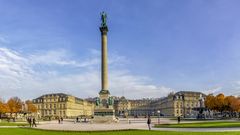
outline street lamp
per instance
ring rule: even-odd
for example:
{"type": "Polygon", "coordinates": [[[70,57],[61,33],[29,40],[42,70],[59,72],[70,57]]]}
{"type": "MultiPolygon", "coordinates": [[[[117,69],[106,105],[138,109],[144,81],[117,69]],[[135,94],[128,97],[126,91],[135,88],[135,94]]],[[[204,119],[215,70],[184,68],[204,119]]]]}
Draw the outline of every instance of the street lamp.
{"type": "Polygon", "coordinates": [[[160,124],[160,110],[157,111],[158,115],[158,124],[160,124]]]}
{"type": "Polygon", "coordinates": [[[38,118],[38,125],[39,123],[40,115],[39,117],[40,113],[41,112],[37,112],[38,118]]]}

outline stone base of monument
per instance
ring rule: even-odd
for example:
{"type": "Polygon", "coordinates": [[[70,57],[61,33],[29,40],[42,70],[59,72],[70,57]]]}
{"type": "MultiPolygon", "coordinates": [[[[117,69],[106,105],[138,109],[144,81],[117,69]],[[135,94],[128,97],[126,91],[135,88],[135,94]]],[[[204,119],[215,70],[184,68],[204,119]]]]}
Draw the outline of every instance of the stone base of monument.
{"type": "Polygon", "coordinates": [[[116,123],[118,122],[118,118],[117,120],[115,116],[115,111],[114,109],[106,108],[97,108],[99,109],[95,109],[94,112],[94,117],[92,122],[95,123],[116,123]]]}

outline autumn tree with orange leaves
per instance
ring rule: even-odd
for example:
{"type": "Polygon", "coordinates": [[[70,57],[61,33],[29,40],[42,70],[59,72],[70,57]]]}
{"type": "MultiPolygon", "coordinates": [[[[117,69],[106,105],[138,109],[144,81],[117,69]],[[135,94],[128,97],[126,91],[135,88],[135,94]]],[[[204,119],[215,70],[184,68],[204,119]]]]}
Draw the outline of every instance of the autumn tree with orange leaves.
{"type": "Polygon", "coordinates": [[[215,98],[216,109],[220,112],[223,112],[225,107],[225,103],[224,100],[225,98],[224,94],[220,93],[222,94],[218,94],[215,98]]]}
{"type": "Polygon", "coordinates": [[[9,108],[9,112],[12,118],[12,114],[15,113],[17,116],[17,113],[21,112],[22,108],[22,103],[21,99],[17,97],[12,97],[14,98],[10,98],[7,102],[8,108],[9,108]]]}
{"type": "Polygon", "coordinates": [[[216,110],[215,98],[213,94],[210,94],[206,96],[205,103],[205,107],[211,110],[216,110]]]}
{"type": "Polygon", "coordinates": [[[207,95],[205,100],[205,104],[206,108],[208,108],[210,110],[217,111],[222,113],[225,112],[230,112],[228,113],[232,114],[237,112],[240,113],[240,98],[238,98],[234,96],[224,96],[224,94],[220,93],[222,94],[219,94],[215,96],[212,94],[207,95]]]}
{"type": "Polygon", "coordinates": [[[37,112],[37,108],[36,107],[32,102],[33,101],[27,100],[25,103],[27,107],[27,110],[25,110],[29,113],[36,113],[37,112]]]}
{"type": "Polygon", "coordinates": [[[0,99],[0,119],[1,119],[3,114],[7,113],[9,110],[8,106],[7,105],[4,101],[0,99]]]}

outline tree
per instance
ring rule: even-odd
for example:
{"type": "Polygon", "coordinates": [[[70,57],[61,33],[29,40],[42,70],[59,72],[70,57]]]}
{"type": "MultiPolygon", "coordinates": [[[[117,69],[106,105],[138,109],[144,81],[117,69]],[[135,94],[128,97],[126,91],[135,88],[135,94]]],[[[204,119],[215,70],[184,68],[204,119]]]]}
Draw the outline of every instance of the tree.
{"type": "Polygon", "coordinates": [[[235,100],[236,102],[236,97],[232,96],[227,96],[226,98],[225,96],[224,103],[224,111],[230,112],[229,113],[232,118],[234,116],[234,112],[235,112],[233,107],[232,104],[234,104],[235,100]]]}
{"type": "Polygon", "coordinates": [[[231,104],[230,107],[231,105],[232,110],[236,112],[240,112],[240,99],[239,98],[235,98],[231,104]]]}
{"type": "Polygon", "coordinates": [[[12,118],[12,114],[15,113],[17,117],[17,113],[21,112],[22,108],[22,103],[21,99],[17,97],[12,97],[14,98],[10,98],[7,103],[8,107],[9,107],[9,111],[12,118]]]}
{"type": "Polygon", "coordinates": [[[220,111],[222,113],[224,110],[225,105],[224,102],[225,97],[224,94],[221,93],[219,94],[215,97],[215,102],[217,111],[220,111]]]}
{"type": "Polygon", "coordinates": [[[5,101],[1,100],[0,101],[0,120],[2,118],[2,114],[7,113],[9,110],[7,104],[3,102],[5,101]]]}
{"type": "Polygon", "coordinates": [[[232,109],[231,104],[233,104],[233,102],[234,102],[236,98],[233,96],[228,96],[224,98],[224,109],[225,111],[229,111],[232,112],[233,111],[233,107],[232,109]]]}
{"type": "Polygon", "coordinates": [[[25,111],[32,113],[36,113],[37,112],[37,108],[36,107],[32,102],[33,101],[28,100],[25,102],[27,106],[27,110],[25,111]]]}
{"type": "Polygon", "coordinates": [[[213,95],[214,94],[209,94],[208,96],[207,94],[204,104],[205,102],[205,107],[209,109],[210,110],[215,110],[216,109],[215,98],[213,95]]]}

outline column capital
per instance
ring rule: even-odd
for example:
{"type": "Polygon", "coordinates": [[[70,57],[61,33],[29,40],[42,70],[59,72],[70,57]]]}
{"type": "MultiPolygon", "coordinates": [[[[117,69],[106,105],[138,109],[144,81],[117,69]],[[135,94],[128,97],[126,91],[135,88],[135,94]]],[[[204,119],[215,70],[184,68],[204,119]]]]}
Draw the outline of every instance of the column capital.
{"type": "Polygon", "coordinates": [[[102,34],[107,34],[108,30],[108,27],[106,26],[102,27],[100,27],[101,34],[104,35],[102,34]]]}

